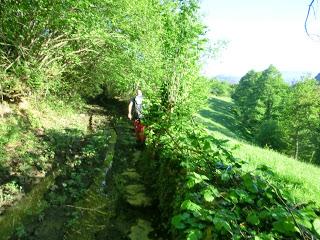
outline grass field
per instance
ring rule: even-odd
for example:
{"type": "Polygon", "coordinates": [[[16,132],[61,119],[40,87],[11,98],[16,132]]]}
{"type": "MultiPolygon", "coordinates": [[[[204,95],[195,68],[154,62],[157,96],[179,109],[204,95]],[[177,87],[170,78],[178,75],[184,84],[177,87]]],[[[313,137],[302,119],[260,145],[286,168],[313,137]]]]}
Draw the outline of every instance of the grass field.
{"type": "Polygon", "coordinates": [[[220,98],[212,97],[209,102],[208,107],[204,109],[200,112],[200,118],[214,136],[221,139],[229,139],[230,146],[237,146],[237,148],[233,151],[236,157],[248,162],[244,167],[247,172],[255,169],[261,165],[266,165],[273,169],[275,173],[273,180],[274,183],[278,184],[280,183],[285,185],[286,189],[290,191],[297,202],[303,202],[314,201],[320,208],[320,167],[293,159],[269,149],[264,149],[245,141],[236,118],[233,115],[231,111],[233,104],[231,98],[220,98]]]}

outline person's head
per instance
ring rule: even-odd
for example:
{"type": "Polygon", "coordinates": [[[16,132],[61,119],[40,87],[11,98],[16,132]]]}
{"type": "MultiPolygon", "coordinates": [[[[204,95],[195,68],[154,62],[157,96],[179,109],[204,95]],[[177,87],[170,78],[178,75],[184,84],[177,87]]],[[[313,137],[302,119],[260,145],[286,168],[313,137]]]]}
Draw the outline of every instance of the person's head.
{"type": "Polygon", "coordinates": [[[136,92],[137,96],[142,96],[142,91],[139,89],[137,89],[136,92]]]}

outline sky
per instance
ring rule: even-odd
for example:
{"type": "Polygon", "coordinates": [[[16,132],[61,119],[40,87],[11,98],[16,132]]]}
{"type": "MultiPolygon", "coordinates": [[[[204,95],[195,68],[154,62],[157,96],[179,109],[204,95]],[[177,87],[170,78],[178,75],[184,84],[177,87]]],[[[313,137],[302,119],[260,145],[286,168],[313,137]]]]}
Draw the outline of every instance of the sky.
{"type": "MultiPolygon", "coordinates": [[[[222,49],[215,58],[206,59],[206,62],[203,67],[203,73],[208,76],[225,75],[243,76],[250,70],[262,71],[272,64],[278,69],[283,72],[291,71],[298,72],[307,72],[315,74],[320,72],[320,37],[310,37],[305,33],[304,24],[310,2],[310,0],[201,0],[201,14],[204,22],[207,27],[207,35],[213,47],[216,41],[222,40],[227,42],[226,48],[222,49]]],[[[309,29],[311,33],[320,35],[320,22],[318,26],[313,13],[311,14],[309,22],[309,29]]],[[[318,14],[320,20],[320,8],[318,14]]]]}

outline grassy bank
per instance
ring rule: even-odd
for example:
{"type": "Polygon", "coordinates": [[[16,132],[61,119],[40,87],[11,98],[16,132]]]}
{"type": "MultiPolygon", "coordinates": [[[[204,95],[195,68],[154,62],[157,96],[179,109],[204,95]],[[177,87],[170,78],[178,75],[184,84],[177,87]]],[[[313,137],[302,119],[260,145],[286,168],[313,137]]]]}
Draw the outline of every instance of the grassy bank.
{"type": "MultiPolygon", "coordinates": [[[[106,114],[105,109],[99,106],[85,104],[81,102],[74,103],[68,103],[55,99],[40,102],[35,99],[29,99],[24,101],[27,108],[20,110],[17,104],[10,104],[11,113],[1,118],[0,136],[0,170],[0,235],[5,239],[23,239],[33,235],[38,239],[62,239],[64,233],[68,230],[67,225],[74,220],[73,209],[67,206],[79,201],[84,197],[85,193],[97,176],[105,177],[105,164],[109,164],[110,160],[105,158],[110,136],[110,132],[107,126],[110,119],[106,114]]],[[[99,177],[99,188],[102,181],[99,177]]]]}
{"type": "Polygon", "coordinates": [[[0,213],[8,207],[12,205],[17,201],[22,198],[24,194],[32,189],[32,186],[45,177],[47,173],[51,171],[58,156],[56,156],[56,150],[66,143],[68,132],[72,132],[81,135],[86,134],[90,117],[87,110],[83,107],[74,108],[74,106],[68,105],[59,100],[44,101],[40,102],[35,99],[30,98],[24,100],[24,105],[23,109],[19,107],[19,104],[9,104],[10,113],[0,119],[0,213]]]}
{"type": "Polygon", "coordinates": [[[210,133],[219,138],[228,139],[230,146],[235,147],[234,153],[237,158],[247,161],[245,168],[248,171],[253,170],[262,165],[267,165],[276,173],[272,180],[275,184],[281,184],[285,185],[286,190],[290,191],[295,199],[300,202],[314,201],[320,208],[320,200],[319,196],[320,192],[320,168],[317,166],[303,162],[298,161],[269,149],[264,149],[245,141],[240,129],[237,120],[232,113],[232,106],[233,104],[230,98],[218,98],[212,97],[209,102],[208,107],[204,109],[200,112],[200,119],[207,127],[210,133]]]}

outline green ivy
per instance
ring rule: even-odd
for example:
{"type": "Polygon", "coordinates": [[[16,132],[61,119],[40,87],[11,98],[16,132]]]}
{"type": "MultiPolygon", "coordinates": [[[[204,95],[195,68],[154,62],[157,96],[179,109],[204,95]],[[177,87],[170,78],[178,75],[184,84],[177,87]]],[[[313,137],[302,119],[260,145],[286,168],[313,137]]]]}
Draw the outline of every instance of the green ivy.
{"type": "Polygon", "coordinates": [[[199,127],[192,126],[186,121],[182,127],[180,121],[178,126],[173,123],[160,140],[164,141],[161,145],[162,158],[171,161],[179,158],[180,165],[174,170],[179,174],[177,179],[178,185],[172,199],[172,208],[173,214],[171,220],[172,232],[175,239],[315,239],[319,233],[319,211],[312,203],[304,204],[297,204],[289,193],[285,191],[285,187],[275,186],[268,181],[268,177],[274,174],[271,169],[266,166],[262,166],[254,172],[246,172],[242,170],[243,161],[234,158],[231,151],[226,146],[226,141],[220,140],[210,136],[199,127]]]}

